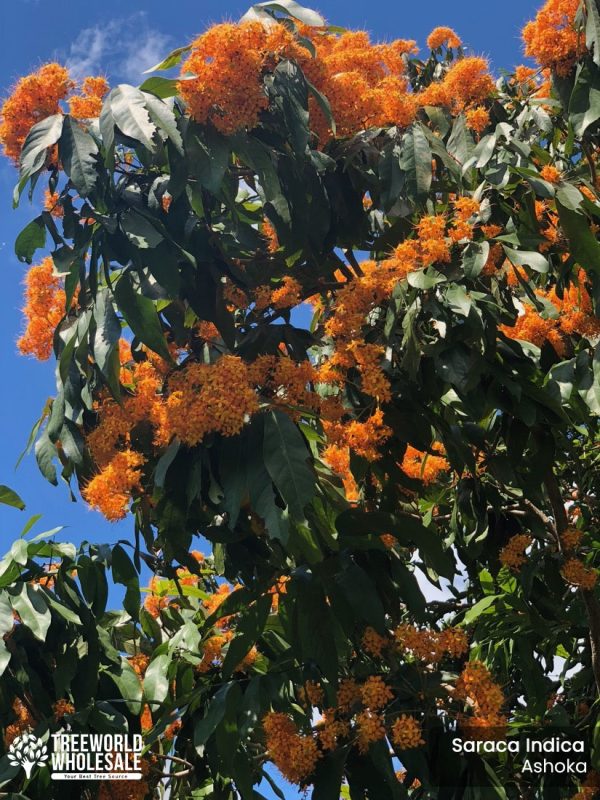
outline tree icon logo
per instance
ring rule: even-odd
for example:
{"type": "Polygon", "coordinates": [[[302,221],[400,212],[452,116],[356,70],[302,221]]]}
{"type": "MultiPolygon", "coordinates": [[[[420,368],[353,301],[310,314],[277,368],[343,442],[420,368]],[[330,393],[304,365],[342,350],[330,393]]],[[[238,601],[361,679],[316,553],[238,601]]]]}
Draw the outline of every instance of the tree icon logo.
{"type": "Polygon", "coordinates": [[[22,766],[25,771],[26,777],[30,778],[33,767],[38,766],[43,766],[48,760],[48,749],[41,739],[30,733],[24,733],[13,740],[8,751],[8,760],[14,766],[22,766]]]}

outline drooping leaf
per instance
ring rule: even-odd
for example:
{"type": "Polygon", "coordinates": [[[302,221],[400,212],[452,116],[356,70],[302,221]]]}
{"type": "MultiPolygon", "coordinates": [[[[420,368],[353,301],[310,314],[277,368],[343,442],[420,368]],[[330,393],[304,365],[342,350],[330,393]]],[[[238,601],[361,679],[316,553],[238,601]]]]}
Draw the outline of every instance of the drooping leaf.
{"type": "Polygon", "coordinates": [[[0,504],[11,506],[20,510],[25,510],[25,504],[19,495],[15,491],[4,485],[0,485],[0,504]]]}
{"type": "Polygon", "coordinates": [[[265,417],[264,440],[264,460],[268,473],[280,492],[293,517],[300,520],[304,518],[304,508],[314,495],[315,489],[315,476],[308,464],[309,452],[302,436],[297,427],[286,413],[271,410],[265,417]]]}
{"type": "Polygon", "coordinates": [[[144,296],[134,288],[130,272],[125,272],[119,279],[116,285],[114,296],[118,307],[134,334],[145,344],[168,361],[172,361],[165,339],[154,301],[144,296]]]}
{"type": "Polygon", "coordinates": [[[81,197],[86,197],[94,190],[98,176],[97,167],[98,146],[92,136],[84,130],[76,120],[67,114],[64,121],[62,132],[59,142],[59,155],[66,174],[68,176],[81,197]]]}
{"type": "Polygon", "coordinates": [[[42,216],[39,216],[28,224],[18,235],[15,242],[15,253],[20,262],[32,263],[34,253],[39,249],[44,247],[46,242],[46,228],[42,216]]]}

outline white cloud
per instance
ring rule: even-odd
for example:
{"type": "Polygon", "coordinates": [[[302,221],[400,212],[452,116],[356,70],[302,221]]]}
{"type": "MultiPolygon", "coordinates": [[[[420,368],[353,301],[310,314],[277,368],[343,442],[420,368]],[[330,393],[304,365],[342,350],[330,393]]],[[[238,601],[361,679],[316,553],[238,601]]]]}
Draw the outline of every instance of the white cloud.
{"type": "Polygon", "coordinates": [[[171,37],[148,26],[147,14],[142,11],[123,18],[115,18],[106,24],[93,26],[83,29],[72,43],[66,53],[60,54],[74,78],[80,79],[88,75],[105,74],[114,82],[126,82],[136,84],[143,80],[142,73],[163,58],[172,46],[171,37]]]}

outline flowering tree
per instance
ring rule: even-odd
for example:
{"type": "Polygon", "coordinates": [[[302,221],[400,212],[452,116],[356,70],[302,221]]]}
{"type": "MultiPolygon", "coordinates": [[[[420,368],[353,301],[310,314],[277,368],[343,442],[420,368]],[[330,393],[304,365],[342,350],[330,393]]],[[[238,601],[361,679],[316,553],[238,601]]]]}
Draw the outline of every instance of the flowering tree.
{"type": "MultiPolygon", "coordinates": [[[[51,63],[19,81],[3,106],[0,142],[20,171],[14,198],[44,190],[44,209],[16,238],[18,259],[30,264],[49,242],[51,251],[28,271],[21,353],[57,362],[57,393],[34,428],[35,456],[46,479],[76,484],[86,502],[110,520],[132,518],[132,540],[112,548],[22,544],[7,557],[0,581],[17,622],[5,634],[0,697],[5,747],[25,728],[42,735],[67,723],[75,730],[144,732],[147,747],[145,780],[87,787],[90,797],[174,797],[259,799],[258,783],[285,778],[321,800],[419,797],[592,798],[599,783],[595,772],[562,781],[523,770],[523,753],[464,755],[450,747],[453,730],[471,742],[575,731],[589,743],[591,765],[600,766],[596,730],[600,669],[600,608],[596,589],[600,523],[597,501],[600,398],[600,187],[597,174],[600,121],[600,11],[593,0],[549,0],[523,32],[526,55],[538,61],[494,81],[483,58],[465,54],[454,30],[436,27],[422,59],[413,40],[374,45],[364,32],[341,31],[290,0],[255,5],[238,24],[217,24],[148,72],[181,68],[177,78],[152,76],[137,88],[90,77],[77,87],[63,67],[51,63]],[[106,612],[107,574],[126,588],[123,611],[106,612]],[[142,559],[154,572],[142,604],[138,577],[142,559]],[[427,603],[422,586],[443,585],[447,599],[427,603]],[[59,557],[49,577],[39,559],[59,557]]],[[[27,797],[49,796],[44,768],[27,782],[27,797]]],[[[0,777],[17,790],[24,784],[5,758],[0,777]]]]}

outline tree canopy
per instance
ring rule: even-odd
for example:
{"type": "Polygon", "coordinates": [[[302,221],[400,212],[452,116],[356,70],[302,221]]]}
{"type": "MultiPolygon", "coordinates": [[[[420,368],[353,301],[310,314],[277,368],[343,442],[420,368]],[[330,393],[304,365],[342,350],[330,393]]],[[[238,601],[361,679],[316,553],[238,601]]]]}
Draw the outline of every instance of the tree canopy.
{"type": "MultiPolygon", "coordinates": [[[[143,733],[145,746],[143,781],[61,786],[61,797],[260,799],[263,780],[281,797],[280,777],[320,800],[399,800],[403,798],[592,798],[599,786],[600,605],[598,597],[600,414],[600,9],[594,0],[549,0],[523,31],[526,55],[537,63],[493,77],[484,58],[466,52],[453,29],[435,28],[422,52],[410,39],[374,44],[365,32],[341,30],[292,0],[258,3],[237,23],[217,24],[152,68],[142,86],[110,85],[99,75],[76,84],[64,66],[49,63],[19,81],[1,109],[0,142],[19,170],[14,203],[26,192],[44,208],[17,236],[15,254],[28,265],[21,353],[56,362],[56,396],[45,406],[28,442],[47,481],[63,481],[109,520],[131,519],[131,538],[114,546],[86,543],[78,548],[24,531],[0,565],[0,715],[5,749],[26,728],[43,737],[67,725],[73,730],[143,733]],[[568,779],[523,771],[523,753],[463,755],[451,749],[453,731],[470,741],[517,740],[525,735],[579,735],[589,747],[589,773],[568,779]],[[123,609],[107,609],[109,581],[124,587],[123,609]],[[425,583],[444,588],[445,600],[426,600],[425,583]],[[148,586],[139,587],[142,563],[153,572],[148,586]]],[[[1,757],[0,782],[18,797],[47,798],[55,789],[45,768],[28,777],[1,757]]],[[[0,499],[18,506],[20,499],[4,487],[0,499]]]]}

